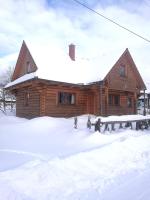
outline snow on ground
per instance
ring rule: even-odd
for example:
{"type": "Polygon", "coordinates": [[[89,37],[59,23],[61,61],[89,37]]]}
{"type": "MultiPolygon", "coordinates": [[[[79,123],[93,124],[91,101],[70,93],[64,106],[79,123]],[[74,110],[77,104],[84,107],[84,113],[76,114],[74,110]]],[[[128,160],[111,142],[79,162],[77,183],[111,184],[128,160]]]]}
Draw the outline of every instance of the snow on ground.
{"type": "MultiPolygon", "coordinates": [[[[78,129],[73,129],[73,118],[66,119],[62,118],[41,117],[30,120],[5,115],[0,112],[0,200],[78,200],[114,200],[118,199],[125,200],[148,200],[150,195],[150,130],[138,131],[127,129],[121,129],[114,132],[99,133],[86,128],[87,116],[80,116],[78,119],[78,129]]],[[[133,119],[139,118],[141,116],[122,116],[122,118],[133,119]]],[[[117,120],[116,116],[101,119],[104,121],[113,119],[117,120]]],[[[94,115],[91,120],[95,120],[94,115]]]]}

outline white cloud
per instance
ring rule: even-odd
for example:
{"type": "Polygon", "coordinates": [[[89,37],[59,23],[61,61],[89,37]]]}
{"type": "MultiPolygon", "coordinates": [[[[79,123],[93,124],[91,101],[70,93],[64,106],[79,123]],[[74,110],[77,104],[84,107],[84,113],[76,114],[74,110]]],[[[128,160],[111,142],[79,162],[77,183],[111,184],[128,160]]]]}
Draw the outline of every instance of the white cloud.
{"type": "Polygon", "coordinates": [[[9,67],[13,67],[15,65],[17,58],[18,54],[17,53],[13,53],[15,54],[12,54],[5,56],[2,58],[0,58],[0,74],[6,71],[4,70],[7,68],[8,70],[9,67]]]}
{"type": "MultiPolygon", "coordinates": [[[[0,68],[0,73],[1,71],[2,63],[8,63],[9,66],[8,57],[19,52],[21,46],[22,40],[29,41],[38,47],[47,45],[56,46],[62,49],[68,53],[68,43],[75,43],[77,47],[77,56],[96,60],[98,64],[95,68],[96,73],[102,69],[100,69],[102,60],[97,59],[104,57],[102,56],[108,57],[108,66],[109,64],[109,58],[114,59],[114,63],[119,57],[122,52],[128,47],[139,70],[146,81],[149,81],[150,67],[150,55],[149,57],[150,47],[149,43],[123,30],[102,18],[80,6],[70,7],[67,9],[58,5],[54,8],[54,7],[47,6],[46,1],[42,0],[31,0],[30,2],[26,0],[7,0],[3,2],[0,0],[1,4],[0,11],[0,53],[1,57],[0,68]],[[117,59],[116,55],[118,55],[117,59]]],[[[148,5],[146,1],[139,7],[134,1],[134,8],[135,12],[133,14],[131,9],[127,10],[127,5],[125,10],[115,4],[110,6],[101,7],[100,5],[96,5],[96,10],[104,15],[113,19],[119,23],[140,34],[150,39],[150,29],[148,17],[150,17],[148,5]]],[[[133,4],[128,3],[128,7],[132,7],[133,4]]],[[[10,64],[13,64],[12,60],[10,64]]]]}

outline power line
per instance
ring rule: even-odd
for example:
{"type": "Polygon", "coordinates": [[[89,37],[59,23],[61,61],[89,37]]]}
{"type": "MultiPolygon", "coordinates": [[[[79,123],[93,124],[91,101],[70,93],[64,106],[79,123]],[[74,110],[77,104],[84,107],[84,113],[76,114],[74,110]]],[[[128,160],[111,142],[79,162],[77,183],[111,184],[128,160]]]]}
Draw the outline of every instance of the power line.
{"type": "Polygon", "coordinates": [[[75,2],[86,8],[99,16],[103,17],[103,18],[112,23],[129,32],[132,34],[133,34],[142,39],[148,42],[150,42],[150,40],[144,37],[129,29],[123,26],[111,19],[96,11],[85,4],[77,0],[72,0],[75,2]]]}

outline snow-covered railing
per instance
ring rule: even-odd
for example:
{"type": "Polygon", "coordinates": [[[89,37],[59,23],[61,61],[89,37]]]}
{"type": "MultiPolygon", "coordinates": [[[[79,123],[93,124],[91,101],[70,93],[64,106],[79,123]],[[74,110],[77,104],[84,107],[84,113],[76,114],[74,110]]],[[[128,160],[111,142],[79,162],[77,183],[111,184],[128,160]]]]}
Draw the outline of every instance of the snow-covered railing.
{"type": "Polygon", "coordinates": [[[134,119],[130,120],[114,121],[101,121],[101,119],[99,118],[93,123],[91,123],[90,119],[88,119],[87,126],[89,128],[91,128],[91,126],[94,126],[95,131],[103,132],[108,131],[115,131],[117,127],[118,129],[130,127],[131,129],[140,130],[148,129],[148,128],[150,125],[150,118],[137,119],[133,120],[134,119]]]}

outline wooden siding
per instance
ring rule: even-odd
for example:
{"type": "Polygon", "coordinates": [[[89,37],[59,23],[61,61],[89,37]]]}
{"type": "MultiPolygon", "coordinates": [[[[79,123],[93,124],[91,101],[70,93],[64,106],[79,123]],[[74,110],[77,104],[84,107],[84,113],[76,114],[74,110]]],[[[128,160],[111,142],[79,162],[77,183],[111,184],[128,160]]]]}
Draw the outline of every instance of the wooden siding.
{"type": "Polygon", "coordinates": [[[117,90],[137,92],[140,92],[141,89],[145,87],[144,83],[136,67],[130,54],[128,50],[126,50],[123,54],[118,60],[106,76],[104,80],[105,80],[108,82],[109,88],[117,90]],[[125,66],[125,77],[120,76],[120,75],[119,71],[121,66],[125,66]]]}
{"type": "Polygon", "coordinates": [[[89,114],[100,115],[100,111],[101,107],[100,102],[100,87],[98,83],[97,84],[91,85],[89,88],[87,95],[88,95],[87,102],[87,110],[86,114],[89,114]]]}
{"type": "Polygon", "coordinates": [[[136,114],[136,103],[135,94],[130,92],[130,93],[120,91],[110,90],[109,90],[108,94],[118,95],[120,98],[120,104],[118,105],[109,105],[109,101],[106,107],[106,101],[103,101],[104,105],[103,104],[104,111],[103,115],[105,116],[114,115],[121,115],[136,114]],[[130,107],[128,107],[128,102],[127,104],[128,98],[131,98],[132,100],[132,106],[130,107]],[[107,106],[107,110],[106,108],[107,106]]]}
{"type": "MultiPolygon", "coordinates": [[[[33,118],[39,116],[43,116],[62,117],[68,117],[80,115],[88,113],[87,112],[88,107],[87,104],[89,95],[87,91],[88,90],[83,90],[79,88],[75,88],[60,86],[45,86],[33,85],[35,86],[25,87],[21,88],[17,90],[17,94],[16,96],[17,98],[16,103],[17,101],[16,108],[16,115],[20,117],[33,118]],[[59,92],[63,92],[74,93],[76,98],[75,103],[74,105],[63,105],[58,103],[58,94],[59,92]],[[29,103],[27,107],[25,104],[25,94],[28,90],[30,95],[29,99],[29,103]]],[[[90,114],[94,114],[93,112],[90,114]]]]}
{"type": "MultiPolygon", "coordinates": [[[[121,77],[119,74],[119,70],[121,63],[119,62],[112,70],[110,74],[107,77],[108,83],[110,88],[113,89],[125,91],[132,91],[134,92],[137,88],[137,82],[135,78],[135,76],[133,72],[128,64],[126,64],[126,73],[127,73],[125,77],[121,77]]],[[[125,64],[125,61],[124,62],[125,64]]]]}
{"type": "Polygon", "coordinates": [[[40,97],[39,92],[34,89],[36,88],[21,88],[21,89],[17,91],[16,100],[16,115],[19,117],[32,118],[40,116],[40,97]],[[25,105],[25,94],[28,89],[29,95],[29,100],[28,105],[25,105]]]}
{"type": "MultiPolygon", "coordinates": [[[[87,113],[87,96],[86,92],[76,88],[76,89],[64,87],[59,86],[61,87],[48,87],[46,90],[46,95],[45,106],[46,108],[45,115],[49,116],[58,117],[68,117],[75,116],[87,113]],[[75,94],[75,104],[71,105],[67,105],[59,104],[58,101],[58,93],[61,92],[66,92],[75,94]]],[[[44,105],[44,102],[43,103],[44,105]]]]}
{"type": "Polygon", "coordinates": [[[30,53],[30,52],[27,47],[25,43],[26,42],[23,42],[18,58],[15,68],[12,78],[12,81],[28,73],[29,73],[33,72],[37,70],[37,67],[30,53]],[[28,70],[27,67],[28,69],[27,63],[29,62],[30,64],[30,68],[29,72],[28,70]]]}
{"type": "Polygon", "coordinates": [[[76,87],[70,87],[62,85],[45,85],[33,84],[27,87],[23,87],[22,89],[18,89],[17,94],[17,103],[16,108],[17,108],[16,112],[17,116],[22,117],[31,118],[39,116],[65,117],[69,117],[76,116],[84,114],[92,114],[106,116],[111,115],[134,114],[136,113],[136,98],[137,94],[132,92],[126,92],[114,90],[110,89],[106,87],[101,88],[98,84],[93,85],[85,89],[76,87]],[[71,93],[75,94],[75,104],[71,105],[65,105],[58,103],[58,92],[64,92],[71,93]],[[109,105],[108,98],[109,94],[118,95],[120,96],[120,105],[116,106],[117,105],[109,105]],[[24,95],[26,91],[29,91],[30,96],[29,101],[29,105],[25,106],[24,102],[25,95],[24,95]],[[128,107],[127,100],[129,96],[132,100],[132,107],[128,107]]]}

